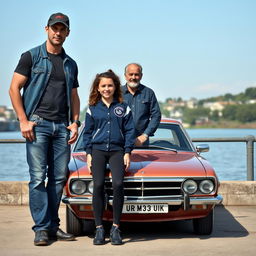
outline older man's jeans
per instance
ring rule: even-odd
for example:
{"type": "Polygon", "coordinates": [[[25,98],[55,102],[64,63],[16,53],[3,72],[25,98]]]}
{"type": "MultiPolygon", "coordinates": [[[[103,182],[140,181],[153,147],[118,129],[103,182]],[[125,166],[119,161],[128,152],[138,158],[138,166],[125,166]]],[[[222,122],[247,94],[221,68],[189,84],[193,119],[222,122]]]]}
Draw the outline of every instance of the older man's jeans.
{"type": "Polygon", "coordinates": [[[69,132],[66,127],[66,122],[56,122],[45,120],[35,115],[34,114],[30,120],[35,122],[38,124],[34,127],[35,139],[33,142],[26,141],[27,156],[27,160],[29,167],[30,178],[29,187],[29,202],[31,214],[35,224],[32,228],[34,231],[43,230],[52,230],[54,231],[58,229],[60,220],[58,216],[58,211],[62,195],[63,188],[67,179],[68,165],[70,158],[70,147],[68,144],[69,136],[69,132]]]}

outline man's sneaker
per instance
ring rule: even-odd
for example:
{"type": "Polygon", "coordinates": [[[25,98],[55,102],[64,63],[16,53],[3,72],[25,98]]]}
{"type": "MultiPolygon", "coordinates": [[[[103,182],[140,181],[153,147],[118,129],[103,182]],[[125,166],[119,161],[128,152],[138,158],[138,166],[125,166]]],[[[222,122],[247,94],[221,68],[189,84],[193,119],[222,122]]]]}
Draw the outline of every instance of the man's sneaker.
{"type": "Polygon", "coordinates": [[[99,226],[101,227],[97,227],[96,230],[95,239],[94,237],[93,244],[96,245],[103,245],[105,242],[105,232],[103,226],[99,226]]]}
{"type": "Polygon", "coordinates": [[[72,234],[66,233],[59,228],[57,229],[59,230],[55,231],[50,230],[49,233],[49,238],[50,240],[67,241],[73,241],[75,240],[75,236],[72,234]]]}
{"type": "Polygon", "coordinates": [[[119,226],[115,226],[113,225],[110,231],[110,240],[112,245],[119,245],[123,244],[122,239],[120,234],[121,232],[118,227],[119,226]]]}
{"type": "Polygon", "coordinates": [[[35,232],[35,234],[34,245],[39,246],[45,246],[49,244],[48,231],[44,230],[39,230],[35,232]]]}

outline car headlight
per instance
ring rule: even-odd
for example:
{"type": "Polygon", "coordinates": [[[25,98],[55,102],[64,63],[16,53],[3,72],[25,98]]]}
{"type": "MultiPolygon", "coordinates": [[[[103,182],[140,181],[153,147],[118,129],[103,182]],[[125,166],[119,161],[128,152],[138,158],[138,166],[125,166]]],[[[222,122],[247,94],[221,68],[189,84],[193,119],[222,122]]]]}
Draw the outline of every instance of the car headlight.
{"type": "Polygon", "coordinates": [[[84,181],[80,180],[77,180],[73,181],[71,185],[71,189],[72,193],[74,193],[80,195],[85,193],[87,188],[86,183],[84,181]]]}
{"type": "Polygon", "coordinates": [[[200,191],[205,194],[207,194],[211,193],[214,189],[214,183],[210,180],[204,180],[200,182],[199,187],[200,191]]]}
{"type": "Polygon", "coordinates": [[[186,193],[191,194],[195,193],[196,192],[198,187],[197,184],[194,180],[186,180],[183,184],[183,189],[186,193]]]}
{"type": "Polygon", "coordinates": [[[93,193],[93,181],[90,181],[88,185],[88,190],[92,195],[93,193]]]}

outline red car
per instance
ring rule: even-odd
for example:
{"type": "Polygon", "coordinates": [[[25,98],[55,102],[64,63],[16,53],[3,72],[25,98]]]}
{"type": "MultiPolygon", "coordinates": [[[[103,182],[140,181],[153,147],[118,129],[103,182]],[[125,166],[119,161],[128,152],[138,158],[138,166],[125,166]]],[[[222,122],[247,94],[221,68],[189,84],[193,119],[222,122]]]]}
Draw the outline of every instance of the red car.
{"type": "MultiPolygon", "coordinates": [[[[204,144],[194,147],[188,135],[184,129],[181,123],[175,120],[163,119],[160,124],[154,136],[149,138],[149,145],[143,148],[136,148],[132,151],[131,160],[131,165],[124,178],[124,187],[125,197],[122,217],[120,221],[127,222],[158,222],[178,220],[192,220],[195,233],[202,235],[208,235],[212,232],[213,224],[214,206],[222,202],[222,197],[218,193],[219,182],[215,172],[211,166],[199,153],[209,151],[208,145],[204,144]]],[[[77,235],[92,228],[94,221],[92,209],[92,198],[93,186],[92,177],[88,172],[82,138],[83,126],[80,130],[80,135],[77,142],[72,149],[72,157],[69,166],[69,170],[70,174],[65,189],[64,197],[62,201],[66,204],[66,220],[67,232],[77,235]]],[[[113,192],[111,184],[111,175],[109,169],[106,169],[105,190],[105,207],[104,220],[108,221],[112,221],[112,214],[113,192]]]]}

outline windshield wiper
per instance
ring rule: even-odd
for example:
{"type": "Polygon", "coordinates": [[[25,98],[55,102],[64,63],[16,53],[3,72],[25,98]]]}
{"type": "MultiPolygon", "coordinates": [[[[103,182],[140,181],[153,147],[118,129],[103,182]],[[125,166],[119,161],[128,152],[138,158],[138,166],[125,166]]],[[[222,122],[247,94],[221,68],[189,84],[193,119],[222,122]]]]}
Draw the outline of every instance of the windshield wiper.
{"type": "Polygon", "coordinates": [[[177,154],[178,151],[176,149],[165,147],[160,146],[156,145],[148,145],[147,149],[148,148],[157,148],[166,150],[176,152],[177,154]]]}

